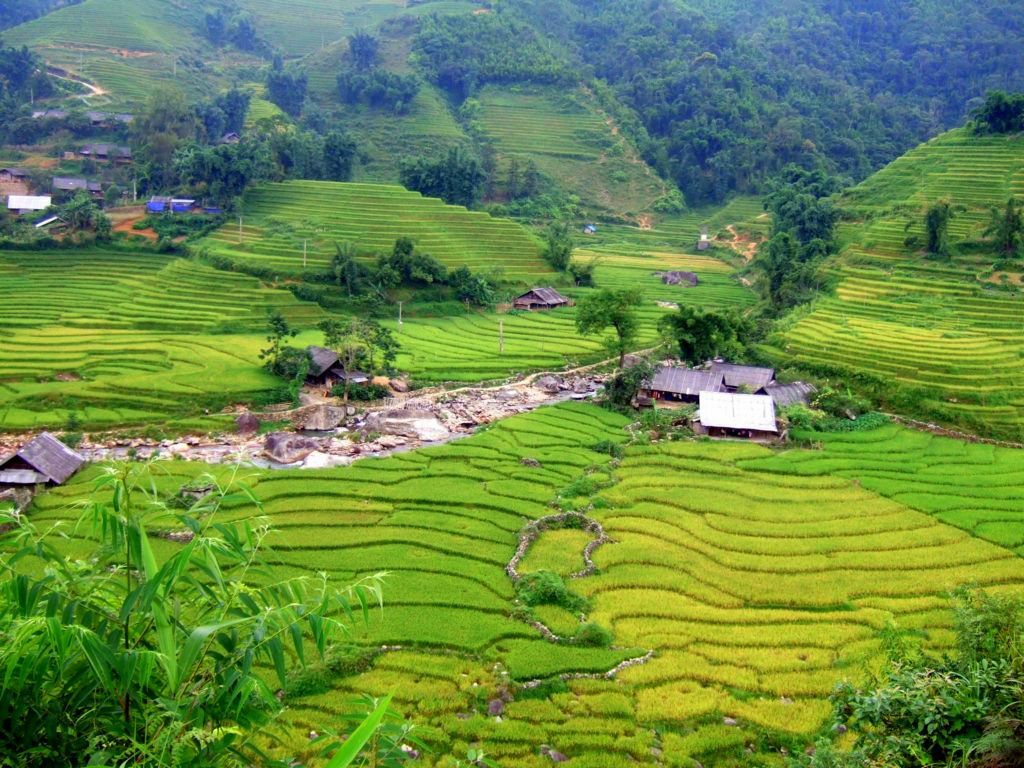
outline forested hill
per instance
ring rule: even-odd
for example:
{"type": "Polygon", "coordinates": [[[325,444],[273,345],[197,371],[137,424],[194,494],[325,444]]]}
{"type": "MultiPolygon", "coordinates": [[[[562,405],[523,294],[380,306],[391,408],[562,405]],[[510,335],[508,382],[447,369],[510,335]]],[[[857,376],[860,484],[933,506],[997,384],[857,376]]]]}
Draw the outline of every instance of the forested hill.
{"type": "Polygon", "coordinates": [[[73,5],[83,1],[81,0],[11,0],[0,3],[0,30],[31,20],[63,6],[73,5]]]}
{"type": "Polygon", "coordinates": [[[607,80],[639,115],[652,138],[644,154],[663,173],[677,182],[691,203],[723,199],[731,190],[758,191],[764,179],[787,162],[809,163],[821,157],[837,171],[859,180],[931,135],[961,123],[972,104],[988,90],[1024,88],[1024,38],[1019,4],[998,0],[951,4],[932,0],[892,3],[881,0],[788,0],[774,4],[741,0],[559,0],[519,0],[515,6],[539,28],[560,39],[599,77],[607,80]]]}

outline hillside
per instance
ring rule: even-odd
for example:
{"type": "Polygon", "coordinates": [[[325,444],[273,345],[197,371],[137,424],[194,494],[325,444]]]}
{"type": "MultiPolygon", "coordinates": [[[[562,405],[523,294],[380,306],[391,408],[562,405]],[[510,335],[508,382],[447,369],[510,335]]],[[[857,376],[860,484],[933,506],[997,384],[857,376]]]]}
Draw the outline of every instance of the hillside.
{"type": "Polygon", "coordinates": [[[105,93],[91,103],[125,105],[142,103],[158,85],[172,85],[194,95],[207,92],[226,77],[211,49],[198,33],[202,20],[202,8],[166,0],[136,0],[126,3],[115,0],[85,0],[79,4],[65,7],[4,32],[3,37],[7,44],[30,47],[46,60],[48,65],[64,70],[92,83],[105,93]]]}
{"type": "Polygon", "coordinates": [[[501,268],[509,278],[548,274],[550,269],[540,260],[539,242],[519,224],[418,195],[399,186],[321,182],[288,182],[264,185],[249,192],[243,202],[241,243],[237,223],[229,223],[205,241],[215,252],[243,262],[251,262],[279,269],[284,273],[303,271],[303,242],[306,242],[308,268],[325,270],[340,243],[350,242],[367,258],[391,248],[398,237],[410,236],[418,247],[449,266],[467,265],[478,272],[501,268]]]}
{"type": "Polygon", "coordinates": [[[994,255],[990,246],[977,243],[994,207],[1004,205],[1010,196],[1024,196],[1024,137],[977,137],[958,129],[918,147],[839,199],[848,217],[839,230],[845,248],[829,270],[838,287],[835,295],[821,298],[808,308],[796,310],[773,340],[770,352],[777,360],[814,370],[855,376],[893,408],[1019,440],[1024,436],[1024,342],[1019,331],[1024,317],[1024,301],[1019,290],[1021,270],[1009,267],[993,274],[994,255]],[[958,254],[948,261],[928,259],[923,253],[925,208],[942,198],[965,209],[950,222],[950,237],[958,254]]]}
{"type": "MultiPolygon", "coordinates": [[[[1012,485],[1024,467],[1021,452],[956,442],[891,426],[855,434],[813,436],[819,447],[780,452],[738,443],[666,442],[626,447],[620,463],[591,448],[625,441],[627,418],[589,406],[568,404],[513,418],[460,442],[327,471],[246,471],[245,481],[263,503],[261,510],[234,501],[218,521],[271,517],[272,579],[324,572],[340,584],[386,569],[385,607],[351,638],[367,659],[339,674],[317,666],[288,688],[280,751],[300,757],[312,756],[308,732],[353,710],[355,696],[391,694],[428,748],[417,762],[428,768],[449,765],[476,744],[503,767],[542,768],[553,761],[538,750],[546,744],[581,768],[643,765],[783,766],[779,751],[802,753],[829,716],[828,695],[839,680],[864,681],[881,656],[884,631],[893,625],[931,650],[947,649],[953,639],[947,589],[967,581],[1007,594],[1024,587],[1019,558],[1009,549],[1023,543],[1012,485]],[[569,588],[593,602],[587,616],[614,631],[613,648],[548,643],[512,609],[515,590],[505,570],[524,522],[576,507],[585,508],[613,539],[594,552],[597,574],[568,580],[569,588]],[[630,657],[645,660],[606,678],[604,673],[630,657]],[[965,495],[976,507],[972,513],[951,509],[965,495]],[[532,691],[515,685],[532,680],[546,682],[532,691]],[[498,718],[487,712],[503,696],[498,718]]],[[[594,534],[573,528],[543,532],[520,567],[522,573],[547,568],[567,575],[583,567],[581,550],[594,534]]],[[[86,499],[100,470],[92,469],[37,501],[31,515],[41,525],[69,519],[68,505],[86,499]]],[[[161,464],[154,476],[160,493],[170,497],[211,467],[179,461],[161,464]]],[[[534,614],[565,638],[579,631],[579,619],[563,608],[542,604],[534,614]]],[[[69,529],[68,552],[88,551],[83,532],[69,529]]],[[[154,538],[158,557],[178,545],[154,538]]],[[[223,479],[232,469],[212,468],[223,479]]]]}

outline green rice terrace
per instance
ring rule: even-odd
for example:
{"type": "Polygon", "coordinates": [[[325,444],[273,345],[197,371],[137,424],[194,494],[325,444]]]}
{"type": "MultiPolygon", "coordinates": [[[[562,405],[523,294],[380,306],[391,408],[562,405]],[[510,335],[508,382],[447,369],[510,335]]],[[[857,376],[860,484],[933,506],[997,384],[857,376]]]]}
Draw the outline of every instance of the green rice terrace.
{"type": "Polygon", "coordinates": [[[28,45],[50,64],[94,84],[101,92],[94,104],[110,102],[121,104],[144,102],[155,87],[170,84],[193,95],[207,92],[212,82],[223,77],[223,73],[209,66],[211,49],[197,33],[202,20],[202,7],[160,0],[136,0],[126,3],[115,0],[85,0],[4,32],[4,42],[9,45],[28,45]]]}
{"type": "Polygon", "coordinates": [[[994,256],[989,248],[973,246],[986,227],[992,206],[1003,206],[1010,196],[1024,196],[1024,139],[1017,137],[975,137],[959,129],[932,140],[904,156],[839,200],[850,217],[839,229],[845,248],[831,270],[839,286],[834,296],[820,298],[810,307],[797,310],[776,336],[768,350],[775,358],[814,370],[858,375],[880,389],[896,408],[1018,440],[1024,438],[1024,306],[1017,272],[993,269],[994,256]],[[925,209],[944,197],[960,208],[950,224],[950,238],[957,253],[949,260],[930,260],[923,253],[925,209]]]}
{"type": "Polygon", "coordinates": [[[267,310],[277,309],[297,325],[313,325],[322,315],[318,306],[297,301],[290,292],[265,288],[254,278],[217,271],[193,262],[155,254],[108,251],[61,251],[0,253],[0,421],[6,430],[64,426],[73,411],[88,426],[155,424],[243,400],[280,384],[258,366],[267,310]]]}
{"type": "Polygon", "coordinates": [[[654,202],[667,192],[667,186],[639,156],[635,148],[621,134],[611,119],[601,114],[593,102],[594,98],[583,89],[576,91],[515,87],[506,88],[488,87],[479,94],[479,123],[486,137],[493,142],[498,154],[499,166],[503,171],[514,158],[522,169],[529,160],[535,163],[540,172],[564,188],[580,196],[582,203],[598,212],[632,216],[651,210],[654,202]]]}
{"type": "Polygon", "coordinates": [[[522,225],[422,196],[399,186],[296,181],[264,185],[247,193],[243,203],[241,236],[237,222],[230,222],[205,241],[212,251],[240,262],[251,262],[281,270],[282,274],[302,272],[306,265],[312,269],[325,269],[336,252],[336,244],[350,241],[366,257],[390,250],[397,238],[408,235],[416,242],[418,248],[451,267],[466,265],[476,271],[486,271],[500,266],[508,278],[531,278],[551,273],[540,257],[540,244],[522,225]],[[303,265],[304,240],[308,257],[303,265]]]}
{"type": "MultiPolygon", "coordinates": [[[[181,429],[221,426],[227,423],[202,415],[279,388],[282,383],[259,367],[268,310],[279,310],[297,329],[306,329],[297,342],[322,343],[320,335],[312,329],[325,314],[317,305],[295,299],[289,291],[268,286],[249,276],[215,270],[198,262],[155,254],[108,250],[6,253],[0,256],[0,417],[6,430],[64,427],[73,413],[88,427],[157,426],[173,420],[181,429]]],[[[548,313],[473,313],[444,317],[421,317],[413,303],[402,326],[388,321],[402,347],[398,367],[420,383],[473,382],[502,379],[521,372],[597,361],[608,356],[601,339],[579,337],[571,308],[548,313]],[[499,349],[499,328],[504,332],[504,350],[499,349]]],[[[599,254],[597,277],[603,287],[643,286],[646,300],[639,312],[642,346],[657,341],[656,321],[671,303],[743,308],[755,300],[752,293],[735,281],[728,266],[713,258],[656,253],[647,256],[599,254]],[[662,285],[656,270],[685,269],[700,273],[701,285],[685,289],[662,285]]]]}
{"type": "MultiPolygon", "coordinates": [[[[551,765],[550,751],[566,756],[569,767],[610,768],[629,764],[675,766],[786,765],[782,750],[802,750],[828,721],[828,694],[840,680],[862,681],[880,658],[883,630],[892,625],[932,650],[946,648],[953,639],[947,590],[965,582],[1002,592],[1024,588],[1024,527],[1020,522],[1024,452],[958,442],[892,426],[850,434],[814,435],[816,447],[777,452],[746,443],[675,442],[629,445],[615,461],[606,446],[626,441],[626,419],[592,406],[567,404],[508,419],[462,441],[333,470],[309,472],[243,470],[274,530],[268,558],[276,578],[321,571],[342,584],[386,569],[385,607],[356,632],[342,662],[294,677],[286,692],[282,751],[310,759],[307,734],[352,711],[355,696],[390,694],[430,749],[417,764],[446,767],[476,744],[501,765],[534,768],[551,765]],[[585,509],[612,539],[595,550],[593,575],[570,577],[585,567],[581,552],[596,534],[577,528],[543,531],[517,568],[521,574],[543,569],[565,574],[571,591],[588,601],[587,619],[612,630],[610,647],[548,642],[526,619],[540,620],[558,636],[571,637],[582,630],[578,615],[555,605],[515,607],[516,588],[506,571],[525,524],[561,510],[585,509]]],[[[70,517],[69,506],[88,495],[99,470],[94,468],[37,500],[30,514],[43,527],[70,517]]],[[[169,496],[210,468],[178,461],[158,464],[157,484],[169,496]]],[[[258,510],[234,502],[221,512],[224,519],[247,520],[258,510]]],[[[88,551],[80,532],[67,528],[69,553],[88,551]]],[[[158,539],[158,554],[180,545],[158,539]]]]}

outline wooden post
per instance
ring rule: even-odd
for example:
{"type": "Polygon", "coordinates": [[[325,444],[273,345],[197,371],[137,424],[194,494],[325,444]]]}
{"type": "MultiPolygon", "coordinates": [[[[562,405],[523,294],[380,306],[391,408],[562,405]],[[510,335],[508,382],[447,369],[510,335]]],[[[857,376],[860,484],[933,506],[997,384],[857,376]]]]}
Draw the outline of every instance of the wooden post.
{"type": "Polygon", "coordinates": [[[399,310],[398,317],[398,324],[399,326],[403,325],[403,302],[399,300],[398,305],[399,310]]]}

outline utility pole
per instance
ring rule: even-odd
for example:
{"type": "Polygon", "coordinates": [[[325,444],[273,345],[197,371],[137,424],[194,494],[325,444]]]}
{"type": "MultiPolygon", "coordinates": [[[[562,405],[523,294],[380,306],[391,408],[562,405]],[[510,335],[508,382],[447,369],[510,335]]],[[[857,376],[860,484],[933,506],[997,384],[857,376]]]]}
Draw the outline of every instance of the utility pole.
{"type": "Polygon", "coordinates": [[[399,300],[398,305],[399,310],[398,319],[398,324],[399,326],[403,325],[402,311],[403,309],[403,302],[399,300]]]}
{"type": "Polygon", "coordinates": [[[240,214],[239,219],[238,242],[240,246],[242,244],[243,236],[242,227],[243,229],[243,220],[240,214]]]}
{"type": "Polygon", "coordinates": [[[504,330],[503,319],[499,319],[499,353],[503,355],[504,353],[504,330]]]}

